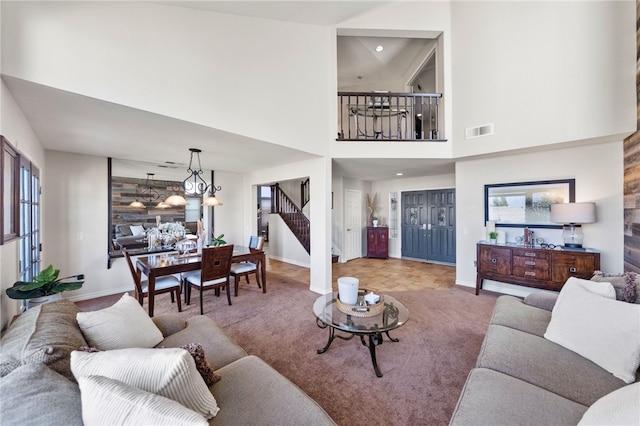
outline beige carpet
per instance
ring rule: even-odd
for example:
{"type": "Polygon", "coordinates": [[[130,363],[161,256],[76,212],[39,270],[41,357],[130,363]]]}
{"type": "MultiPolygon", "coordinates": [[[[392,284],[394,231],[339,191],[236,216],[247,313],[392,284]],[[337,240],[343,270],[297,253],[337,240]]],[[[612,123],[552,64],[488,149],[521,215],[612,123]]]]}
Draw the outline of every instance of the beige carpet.
{"type": "MultiPolygon", "coordinates": [[[[320,404],[339,425],[447,425],[467,375],[475,363],[495,301],[495,296],[484,293],[478,296],[465,289],[432,290],[388,292],[410,309],[410,320],[391,335],[401,341],[396,344],[387,340],[377,348],[378,362],[384,376],[377,379],[373,370],[368,350],[357,338],[347,341],[336,339],[326,353],[318,355],[316,350],[325,346],[329,330],[318,328],[311,307],[318,295],[308,290],[307,284],[272,273],[268,276],[269,289],[264,295],[254,283],[241,285],[239,297],[232,297],[233,306],[227,305],[226,296],[216,297],[213,291],[205,292],[205,314],[215,319],[231,337],[249,353],[259,356],[295,383],[320,404]]],[[[156,314],[177,313],[177,306],[170,303],[169,295],[160,295],[156,303],[156,314]]],[[[192,304],[184,307],[182,316],[187,317],[199,314],[198,294],[193,294],[192,304]]]]}

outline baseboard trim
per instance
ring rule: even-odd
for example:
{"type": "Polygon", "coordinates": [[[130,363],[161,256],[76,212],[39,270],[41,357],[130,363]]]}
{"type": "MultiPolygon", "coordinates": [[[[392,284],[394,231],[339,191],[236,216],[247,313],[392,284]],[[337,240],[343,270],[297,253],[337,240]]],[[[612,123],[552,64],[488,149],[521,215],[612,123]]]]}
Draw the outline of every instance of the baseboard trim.
{"type": "Polygon", "coordinates": [[[83,295],[68,297],[64,297],[67,294],[63,293],[63,297],[71,301],[74,302],[82,301],[96,298],[106,296],[117,294],[121,294],[133,291],[132,286],[125,286],[114,289],[111,289],[81,294],[83,295]]]}

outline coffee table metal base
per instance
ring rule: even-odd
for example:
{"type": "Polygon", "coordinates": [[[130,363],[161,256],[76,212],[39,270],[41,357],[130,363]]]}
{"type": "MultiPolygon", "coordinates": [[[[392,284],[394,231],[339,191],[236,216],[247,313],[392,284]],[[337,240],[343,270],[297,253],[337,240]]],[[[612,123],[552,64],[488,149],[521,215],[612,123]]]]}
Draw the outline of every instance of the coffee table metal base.
{"type": "MultiPolygon", "coordinates": [[[[342,336],[335,333],[335,328],[330,326],[319,319],[316,319],[317,326],[323,329],[329,327],[329,337],[326,345],[321,349],[316,350],[318,354],[322,354],[327,351],[335,338],[339,338],[343,340],[350,340],[356,335],[360,337],[362,345],[367,346],[369,350],[374,370],[377,377],[382,377],[383,375],[377,363],[376,352],[375,347],[383,344],[383,339],[382,332],[376,332],[354,333],[349,332],[349,336],[342,336]]],[[[384,331],[388,339],[393,342],[399,342],[399,339],[393,338],[389,335],[389,331],[384,331]]]]}

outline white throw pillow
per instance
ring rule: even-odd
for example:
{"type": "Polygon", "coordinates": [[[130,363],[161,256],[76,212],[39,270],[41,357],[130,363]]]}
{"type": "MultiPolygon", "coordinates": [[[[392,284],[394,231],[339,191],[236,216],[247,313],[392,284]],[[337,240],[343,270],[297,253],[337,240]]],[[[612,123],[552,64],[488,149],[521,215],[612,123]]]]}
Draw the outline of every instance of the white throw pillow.
{"type": "Polygon", "coordinates": [[[136,347],[148,348],[153,347],[163,340],[163,336],[161,332],[136,299],[125,293],[120,300],[110,307],[97,311],[79,312],[76,317],[79,326],[85,338],[90,345],[102,350],[118,349],[136,347]]]}
{"type": "Polygon", "coordinates": [[[91,376],[101,376],[120,381],[130,386],[171,399],[194,411],[208,419],[214,417],[219,411],[216,401],[198,371],[192,357],[186,350],[179,348],[154,349],[144,348],[132,348],[98,352],[72,351],[71,356],[71,370],[76,378],[91,376]]]}
{"type": "Polygon", "coordinates": [[[615,300],[616,298],[615,288],[613,286],[610,282],[602,281],[595,281],[582,279],[574,277],[570,277],[566,282],[565,285],[577,285],[586,290],[590,292],[601,296],[610,299],[615,300]]]}
{"type": "Polygon", "coordinates": [[[604,297],[586,289],[584,283],[569,279],[562,289],[552,312],[552,316],[544,337],[590,360],[626,383],[633,383],[640,360],[640,305],[615,301],[615,291],[610,283],[598,282],[598,286],[607,284],[611,289],[604,292],[613,298],[604,297]]]}
{"type": "Polygon", "coordinates": [[[640,425],[640,382],[638,382],[621,388],[604,396],[595,402],[584,414],[577,426],[626,426],[624,425],[635,426],[640,425]]]}
{"type": "Polygon", "coordinates": [[[96,425],[164,425],[168,426],[179,425],[192,425],[207,426],[208,422],[204,417],[195,412],[172,400],[128,385],[119,381],[100,376],[79,377],[78,382],[81,394],[82,410],[82,419],[84,424],[89,426],[96,425]]]}
{"type": "Polygon", "coordinates": [[[130,228],[131,231],[133,236],[138,236],[143,235],[145,234],[145,230],[143,226],[141,225],[131,225],[130,228]]]}

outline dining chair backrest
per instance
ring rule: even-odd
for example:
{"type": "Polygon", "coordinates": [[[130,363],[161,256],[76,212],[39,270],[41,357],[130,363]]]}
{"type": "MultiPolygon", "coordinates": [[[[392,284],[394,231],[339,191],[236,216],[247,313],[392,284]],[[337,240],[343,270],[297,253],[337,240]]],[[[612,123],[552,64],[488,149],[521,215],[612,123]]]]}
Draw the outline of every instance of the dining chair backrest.
{"type": "Polygon", "coordinates": [[[134,266],[130,255],[127,249],[123,247],[122,251],[125,257],[130,271],[133,279],[136,291],[136,294],[141,294],[142,292],[141,276],[140,275],[134,266]]]}
{"type": "Polygon", "coordinates": [[[202,252],[201,273],[201,282],[205,282],[223,278],[229,278],[230,272],[234,245],[223,245],[225,246],[207,247],[203,248],[202,252]]]}
{"type": "Polygon", "coordinates": [[[259,238],[256,236],[252,235],[250,238],[249,244],[248,247],[251,248],[257,248],[257,246],[259,242],[259,238]]]}
{"type": "Polygon", "coordinates": [[[258,236],[258,242],[255,248],[255,249],[259,250],[263,250],[264,242],[264,237],[260,236],[259,238],[258,236]]]}

